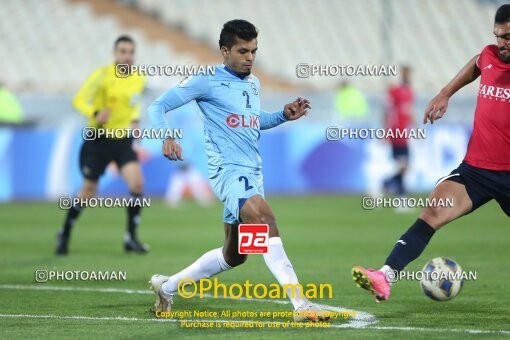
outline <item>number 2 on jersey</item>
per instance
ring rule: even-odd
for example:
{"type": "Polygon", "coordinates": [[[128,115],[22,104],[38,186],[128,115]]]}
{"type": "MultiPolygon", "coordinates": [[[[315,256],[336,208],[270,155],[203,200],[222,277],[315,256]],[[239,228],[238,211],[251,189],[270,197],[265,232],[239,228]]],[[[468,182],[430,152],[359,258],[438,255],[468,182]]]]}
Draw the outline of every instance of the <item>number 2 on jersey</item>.
{"type": "Polygon", "coordinates": [[[243,96],[246,96],[246,108],[251,108],[251,106],[249,100],[249,95],[247,91],[243,91],[243,96]]]}

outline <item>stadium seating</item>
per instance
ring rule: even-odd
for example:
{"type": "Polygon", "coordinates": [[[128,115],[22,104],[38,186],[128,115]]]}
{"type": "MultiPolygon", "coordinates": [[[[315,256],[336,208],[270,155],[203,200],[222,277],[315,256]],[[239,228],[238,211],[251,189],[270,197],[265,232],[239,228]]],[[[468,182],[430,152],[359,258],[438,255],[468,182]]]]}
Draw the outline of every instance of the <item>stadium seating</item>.
{"type": "MultiPolygon", "coordinates": [[[[260,30],[258,66],[267,73],[290,83],[320,89],[332,89],[339,81],[338,77],[315,77],[303,80],[296,77],[294,65],[299,63],[342,64],[394,64],[409,63],[414,69],[414,83],[418,90],[435,91],[443,84],[472,56],[479,52],[483,46],[494,41],[491,33],[494,11],[497,5],[495,1],[469,1],[443,0],[439,11],[435,0],[414,1],[410,0],[366,0],[362,1],[320,0],[328,5],[317,6],[315,1],[299,0],[259,1],[256,6],[250,0],[165,0],[117,0],[119,4],[131,5],[154,16],[169,26],[182,29],[192,37],[216,50],[220,28],[223,23],[234,18],[244,18],[255,23],[260,30]]],[[[86,3],[61,0],[3,0],[0,9],[0,26],[3,70],[0,79],[16,89],[58,92],[66,92],[79,86],[91,71],[111,59],[112,41],[122,33],[132,34],[138,44],[138,62],[147,64],[184,63],[194,63],[194,57],[176,52],[168,43],[149,41],[141,31],[125,29],[119,25],[114,16],[96,15],[86,3]]],[[[384,77],[367,77],[357,84],[365,91],[382,91],[391,79],[384,77]]]]}
{"type": "MultiPolygon", "coordinates": [[[[441,0],[441,11],[437,7],[438,1],[388,0],[384,1],[376,0],[353,1],[343,0],[321,0],[321,7],[315,1],[299,0],[262,1],[255,3],[249,0],[196,0],[192,1],[180,0],[159,1],[155,0],[125,0],[150,13],[158,13],[168,25],[184,28],[194,38],[203,40],[213,47],[217,48],[219,30],[224,22],[236,18],[242,18],[252,21],[260,30],[259,44],[260,52],[258,64],[271,74],[278,75],[293,83],[311,85],[320,89],[329,88],[339,81],[332,77],[318,77],[307,79],[296,78],[294,67],[288,67],[299,63],[344,64],[395,64],[408,63],[413,66],[415,83],[418,89],[434,91],[452,77],[457,70],[465,64],[470,57],[478,53],[484,45],[494,42],[491,31],[496,2],[441,0]]],[[[363,80],[362,85],[365,90],[381,90],[388,82],[384,77],[370,77],[363,80]]]]}
{"type": "Polygon", "coordinates": [[[168,64],[170,59],[174,63],[194,63],[193,56],[174,53],[167,44],[150,42],[144,37],[143,32],[121,28],[113,16],[96,16],[86,4],[71,4],[63,0],[48,0],[44,1],[32,0],[3,0],[0,9],[0,32],[2,36],[1,48],[2,52],[2,72],[0,82],[5,82],[14,89],[28,91],[64,92],[75,91],[92,71],[101,65],[107,64],[112,58],[113,42],[121,34],[130,34],[137,43],[137,62],[147,64],[168,64]]]}

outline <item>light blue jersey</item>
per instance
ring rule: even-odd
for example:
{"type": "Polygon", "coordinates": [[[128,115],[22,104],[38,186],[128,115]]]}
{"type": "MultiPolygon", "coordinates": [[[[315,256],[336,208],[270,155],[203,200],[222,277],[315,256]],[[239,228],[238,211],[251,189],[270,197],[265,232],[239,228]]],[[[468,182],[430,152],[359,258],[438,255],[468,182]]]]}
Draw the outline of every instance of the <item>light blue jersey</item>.
{"type": "Polygon", "coordinates": [[[218,168],[232,166],[245,167],[260,171],[262,166],[258,145],[261,130],[267,129],[277,126],[286,121],[283,111],[272,113],[265,112],[260,109],[260,84],[258,79],[252,75],[241,77],[224,65],[216,65],[214,75],[187,77],[177,86],[167,91],[153,102],[148,109],[148,114],[155,129],[167,129],[168,127],[165,113],[194,100],[198,103],[204,125],[206,149],[210,176],[216,173],[218,168]]]}
{"type": "Polygon", "coordinates": [[[277,126],[286,121],[283,111],[272,113],[265,112],[260,109],[260,84],[257,78],[252,75],[244,77],[237,74],[224,65],[216,65],[214,75],[189,77],[185,79],[177,86],[169,90],[150,105],[148,113],[154,128],[161,129],[169,129],[165,113],[194,100],[198,103],[204,125],[206,152],[208,157],[209,175],[212,190],[215,194],[225,205],[224,214],[224,222],[231,224],[237,224],[241,222],[240,211],[245,201],[253,196],[258,195],[264,197],[263,178],[261,170],[262,164],[258,146],[261,130],[267,129],[277,126]]]}

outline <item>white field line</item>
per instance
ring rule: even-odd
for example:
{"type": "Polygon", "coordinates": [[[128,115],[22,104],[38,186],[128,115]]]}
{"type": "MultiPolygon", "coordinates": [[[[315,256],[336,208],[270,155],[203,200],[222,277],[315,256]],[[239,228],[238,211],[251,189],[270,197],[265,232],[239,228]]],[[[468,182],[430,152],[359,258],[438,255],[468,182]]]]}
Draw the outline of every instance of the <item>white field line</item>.
{"type": "MultiPolygon", "coordinates": [[[[374,326],[379,320],[367,312],[356,311],[356,318],[350,319],[348,323],[340,324],[330,324],[330,328],[361,328],[379,330],[413,331],[430,332],[445,332],[456,333],[479,334],[491,334],[510,335],[510,330],[492,330],[470,329],[455,329],[415,327],[381,326],[374,326]]],[[[251,320],[214,320],[210,319],[200,320],[195,319],[189,320],[157,318],[158,319],[151,318],[111,317],[68,316],[48,315],[14,314],[0,314],[0,318],[18,318],[63,319],[87,320],[98,321],[130,321],[153,322],[168,322],[172,323],[181,322],[208,322],[231,323],[245,323],[251,320]]],[[[29,290],[54,291],[71,291],[90,292],[113,293],[136,294],[153,294],[152,291],[110,288],[65,287],[37,285],[0,285],[0,289],[29,290]]],[[[290,302],[285,300],[257,299],[240,298],[235,300],[269,303],[284,304],[290,304],[290,302]]],[[[355,310],[339,307],[319,304],[320,307],[327,310],[338,312],[351,312],[355,310]]],[[[274,324],[278,323],[283,324],[283,322],[271,321],[256,321],[265,324],[274,324]]],[[[212,298],[212,295],[206,295],[205,298],[212,298]]]]}
{"type": "MultiPolygon", "coordinates": [[[[41,284],[39,285],[0,285],[0,289],[29,290],[58,291],[72,291],[89,292],[112,293],[139,294],[155,294],[149,290],[132,290],[128,289],[106,288],[71,287],[48,286],[41,284]]],[[[322,308],[331,311],[341,313],[355,312],[355,317],[347,319],[347,323],[341,326],[347,325],[352,328],[362,328],[378,322],[377,318],[368,313],[340,307],[318,304],[322,308]]],[[[282,304],[290,304],[290,301],[286,300],[264,299],[251,299],[242,297],[240,298],[224,298],[229,299],[243,301],[267,303],[282,304]]],[[[213,298],[213,296],[209,294],[204,294],[204,298],[213,298]]]]}

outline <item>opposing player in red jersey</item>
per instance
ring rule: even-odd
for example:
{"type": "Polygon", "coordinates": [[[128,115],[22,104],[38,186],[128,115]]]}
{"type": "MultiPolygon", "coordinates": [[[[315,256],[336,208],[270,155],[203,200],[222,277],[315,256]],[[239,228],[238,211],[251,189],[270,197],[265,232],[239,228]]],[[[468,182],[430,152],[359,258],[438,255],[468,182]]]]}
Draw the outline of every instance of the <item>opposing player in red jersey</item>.
{"type": "Polygon", "coordinates": [[[367,269],[357,266],[352,269],[353,277],[358,286],[371,292],[378,301],[389,299],[392,279],[412,261],[419,257],[435,232],[448,223],[475,210],[492,199],[496,200],[506,214],[510,217],[510,4],[505,4],[498,9],[495,16],[494,33],[498,44],[486,46],[479,55],[472,58],[467,64],[440,92],[427,106],[423,121],[433,123],[442,117],[446,111],[450,97],[460,89],[481,76],[474,121],[474,126],[465,158],[458,168],[439,180],[429,198],[434,199],[453,199],[454,207],[429,207],[424,209],[415,223],[400,237],[386,261],[384,266],[379,270],[367,269]]]}
{"type": "MultiPolygon", "coordinates": [[[[398,134],[397,130],[402,131],[410,128],[413,121],[413,112],[414,96],[410,81],[411,69],[407,66],[402,66],[402,80],[400,84],[389,87],[386,109],[385,112],[385,124],[387,129],[392,131],[394,136],[398,134]]],[[[393,157],[398,164],[398,170],[396,174],[384,181],[384,188],[385,192],[393,191],[397,194],[401,196],[405,194],[404,182],[403,180],[408,167],[409,153],[408,140],[399,136],[394,138],[389,138],[388,141],[391,144],[393,157]]]]}

